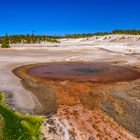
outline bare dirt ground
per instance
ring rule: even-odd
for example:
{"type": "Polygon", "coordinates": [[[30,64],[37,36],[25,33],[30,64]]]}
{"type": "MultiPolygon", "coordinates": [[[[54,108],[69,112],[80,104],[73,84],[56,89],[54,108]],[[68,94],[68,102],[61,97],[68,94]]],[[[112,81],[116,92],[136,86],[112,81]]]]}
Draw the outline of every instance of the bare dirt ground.
{"type": "MultiPolygon", "coordinates": [[[[35,94],[32,94],[32,92],[25,89],[21,84],[21,80],[12,73],[13,69],[23,65],[39,63],[48,62],[58,62],[73,61],[102,62],[106,62],[110,64],[122,66],[131,66],[138,70],[140,69],[140,50],[139,43],[140,45],[139,36],[133,36],[115,35],[117,36],[96,37],[85,39],[76,39],[78,40],[71,39],[61,40],[61,44],[53,44],[23,45],[12,45],[13,47],[9,49],[0,49],[0,90],[4,91],[10,95],[12,100],[12,104],[9,104],[14,108],[20,110],[26,113],[32,112],[33,114],[37,107],[42,109],[42,105],[35,94]]],[[[122,105],[129,109],[127,100],[133,103],[134,110],[137,110],[129,113],[133,115],[130,117],[133,117],[135,112],[137,117],[140,115],[140,99],[139,101],[140,93],[139,87],[140,83],[139,80],[130,83],[126,82],[122,83],[117,83],[117,85],[114,89],[112,86],[109,90],[107,86],[103,86],[103,89],[108,89],[109,94],[113,92],[113,97],[120,98],[127,102],[122,105]],[[116,89],[122,85],[124,87],[120,89],[120,93],[116,89]]],[[[101,138],[104,139],[137,139],[131,135],[123,129],[113,123],[112,122],[107,130],[107,138],[101,138]],[[112,128],[117,126],[117,129],[112,128]]],[[[94,128],[94,133],[95,139],[102,139],[97,137],[103,133],[105,127],[108,127],[108,126],[103,127],[98,126],[99,124],[98,122],[97,125],[100,132],[97,136],[94,127],[88,131],[92,131],[94,128]]],[[[107,103],[105,99],[103,103],[106,106],[101,107],[103,111],[107,112],[111,117],[118,116],[113,114],[108,113],[108,109],[109,105],[107,103]]],[[[92,132],[84,134],[86,135],[77,138],[79,139],[87,139],[92,140],[92,132]]],[[[67,140],[71,137],[64,127],[64,134],[61,139],[67,140]]],[[[62,108],[58,109],[57,116],[54,117],[60,116],[59,119],[64,119],[60,112],[63,110],[63,106],[62,108]]],[[[84,126],[77,125],[77,135],[80,135],[80,129],[84,126]]],[[[116,107],[117,102],[116,100],[115,106],[121,114],[121,109],[118,107],[116,107]]],[[[87,118],[95,123],[96,123],[93,118],[87,118]]],[[[98,113],[93,111],[95,114],[95,119],[97,113],[100,119],[100,115],[98,113]]],[[[84,109],[81,109],[82,114],[84,114],[84,109]]],[[[136,124],[140,122],[139,117],[136,123],[136,124]]],[[[67,107],[67,110],[72,110],[71,108],[67,107]]],[[[53,139],[53,136],[48,135],[49,137],[53,139]]],[[[70,119],[75,116],[70,115],[70,119]]],[[[71,122],[73,126],[76,123],[71,122]]],[[[92,110],[89,110],[90,113],[92,114],[92,110]]],[[[137,136],[140,134],[136,132],[137,136]]],[[[139,128],[137,128],[137,132],[138,132],[139,128]]],[[[86,122],[87,120],[82,119],[86,122]]],[[[123,118],[121,121],[124,122],[123,118]]],[[[84,100],[88,100],[88,98],[84,100]]]]}

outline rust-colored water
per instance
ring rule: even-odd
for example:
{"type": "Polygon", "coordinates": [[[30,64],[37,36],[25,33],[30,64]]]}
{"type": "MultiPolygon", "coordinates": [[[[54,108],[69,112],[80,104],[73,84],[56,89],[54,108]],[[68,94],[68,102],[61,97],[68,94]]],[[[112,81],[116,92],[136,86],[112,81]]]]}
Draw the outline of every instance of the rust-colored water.
{"type": "Polygon", "coordinates": [[[116,66],[104,63],[53,63],[49,64],[41,65],[31,67],[27,69],[28,74],[34,77],[41,78],[49,80],[65,80],[83,82],[106,82],[118,82],[125,81],[134,80],[140,77],[140,72],[137,71],[131,68],[116,66]]]}

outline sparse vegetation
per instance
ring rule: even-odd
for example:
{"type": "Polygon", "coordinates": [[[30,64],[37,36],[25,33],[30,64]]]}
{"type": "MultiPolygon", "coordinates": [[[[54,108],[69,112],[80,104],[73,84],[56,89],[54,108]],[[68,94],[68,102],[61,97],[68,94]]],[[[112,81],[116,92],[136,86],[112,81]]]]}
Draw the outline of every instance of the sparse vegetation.
{"type": "Polygon", "coordinates": [[[1,36],[0,39],[0,44],[3,44],[4,47],[8,45],[6,43],[5,45],[5,40],[9,42],[10,44],[14,43],[12,44],[21,43],[35,43],[48,42],[57,43],[55,42],[59,43],[60,42],[56,39],[59,37],[51,36],[42,35],[38,35],[30,34],[32,35],[26,34],[28,35],[13,35],[7,36],[9,35],[3,36],[1,36]]]}
{"type": "Polygon", "coordinates": [[[135,35],[140,35],[140,30],[114,30],[113,29],[112,34],[122,34],[135,35]]]}
{"type": "Polygon", "coordinates": [[[116,34],[123,34],[136,35],[140,35],[140,30],[123,30],[119,29],[121,30],[114,30],[111,32],[103,32],[89,33],[73,34],[67,34],[62,36],[61,34],[61,36],[57,35],[52,36],[46,35],[34,35],[33,33],[31,34],[21,35],[23,34],[19,35],[13,35],[7,36],[9,35],[3,36],[1,36],[0,39],[0,45],[1,43],[3,48],[8,48],[10,47],[9,44],[14,43],[14,44],[19,43],[37,43],[46,42],[59,43],[59,40],[57,39],[68,38],[86,38],[94,36],[100,36],[116,34]]]}
{"type": "Polygon", "coordinates": [[[68,34],[63,36],[63,38],[85,38],[95,36],[101,36],[115,34],[121,34],[136,35],[140,35],[140,30],[123,30],[119,29],[121,30],[114,30],[111,32],[101,32],[91,33],[77,34],[68,34]]]}
{"type": "Polygon", "coordinates": [[[3,103],[5,98],[5,95],[2,93],[0,93],[0,115],[2,119],[0,119],[0,124],[3,124],[3,126],[0,126],[0,133],[2,129],[2,134],[0,134],[2,140],[39,140],[40,130],[41,122],[44,120],[42,119],[44,118],[30,115],[24,115],[20,113],[14,111],[9,108],[3,103]]]}

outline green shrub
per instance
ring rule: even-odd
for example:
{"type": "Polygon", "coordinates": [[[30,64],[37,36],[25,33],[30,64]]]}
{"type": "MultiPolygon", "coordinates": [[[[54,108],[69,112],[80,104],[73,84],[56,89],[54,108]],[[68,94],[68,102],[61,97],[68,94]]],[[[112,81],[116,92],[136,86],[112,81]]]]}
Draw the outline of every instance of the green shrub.
{"type": "Polygon", "coordinates": [[[10,48],[9,41],[3,41],[2,46],[1,44],[1,48],[10,48]]]}
{"type": "Polygon", "coordinates": [[[10,48],[9,42],[10,40],[9,36],[7,34],[6,32],[6,34],[3,38],[1,44],[2,42],[1,48],[10,48]]]}
{"type": "Polygon", "coordinates": [[[5,94],[0,92],[0,117],[1,115],[3,119],[1,120],[3,125],[2,129],[0,133],[0,140],[39,140],[40,138],[40,128],[43,121],[43,118],[38,116],[27,115],[17,112],[14,111],[4,104],[5,94]]]}

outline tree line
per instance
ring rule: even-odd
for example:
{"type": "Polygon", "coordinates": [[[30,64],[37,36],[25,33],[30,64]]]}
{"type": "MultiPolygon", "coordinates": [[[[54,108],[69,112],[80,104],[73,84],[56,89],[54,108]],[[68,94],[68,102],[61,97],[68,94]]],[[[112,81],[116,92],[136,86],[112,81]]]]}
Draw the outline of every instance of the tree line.
{"type": "Polygon", "coordinates": [[[110,33],[115,34],[122,34],[135,35],[140,35],[140,30],[114,30],[110,33]]]}
{"type": "Polygon", "coordinates": [[[88,33],[74,34],[58,35],[49,35],[51,36],[47,35],[35,35],[32,33],[33,34],[29,34],[23,35],[25,34],[15,35],[10,35],[6,34],[5,36],[0,36],[0,44],[3,44],[4,47],[9,47],[9,44],[24,43],[39,43],[46,42],[59,43],[59,39],[66,38],[86,38],[94,36],[99,36],[115,34],[121,34],[136,35],[140,35],[140,30],[123,30],[119,29],[121,30],[114,30],[110,32],[104,32],[88,33]]]}
{"type": "Polygon", "coordinates": [[[34,43],[49,42],[53,42],[51,43],[60,42],[56,39],[58,38],[54,36],[40,35],[35,35],[33,34],[29,35],[31,34],[23,35],[8,35],[6,34],[5,36],[1,36],[0,39],[0,44],[1,44],[6,40],[8,40],[10,44],[14,43],[12,44],[21,43],[34,43]]]}
{"type": "Polygon", "coordinates": [[[123,30],[119,29],[121,30],[114,30],[110,32],[101,32],[91,33],[77,34],[67,34],[62,37],[64,38],[82,38],[96,36],[101,36],[115,34],[120,34],[135,35],[140,35],[140,30],[123,30]]]}

